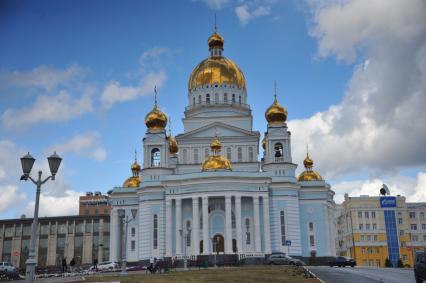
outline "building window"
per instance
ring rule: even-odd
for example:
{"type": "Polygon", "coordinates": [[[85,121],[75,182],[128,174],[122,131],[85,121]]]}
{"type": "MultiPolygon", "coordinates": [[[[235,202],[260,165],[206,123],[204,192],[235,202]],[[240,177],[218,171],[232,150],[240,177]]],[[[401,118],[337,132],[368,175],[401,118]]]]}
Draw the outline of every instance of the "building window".
{"type": "Polygon", "coordinates": [[[157,249],[158,247],[158,218],[157,214],[154,214],[153,217],[153,249],[157,249]]]}
{"type": "Polygon", "coordinates": [[[283,145],[280,143],[276,143],[274,147],[275,153],[275,157],[282,157],[283,155],[283,145]]]}
{"type": "Polygon", "coordinates": [[[412,241],[417,242],[418,240],[418,236],[416,235],[412,235],[412,241]]]}
{"type": "Polygon", "coordinates": [[[373,239],[376,243],[378,241],[378,237],[379,236],[375,235],[374,234],[373,239]]]}
{"type": "Polygon", "coordinates": [[[374,219],[376,218],[376,213],[377,212],[373,211],[371,213],[371,218],[374,219]]]}
{"type": "Polygon", "coordinates": [[[215,103],[218,104],[219,102],[219,97],[218,93],[215,93],[215,103]]]}
{"type": "MultiPolygon", "coordinates": [[[[189,247],[191,246],[191,233],[187,233],[186,238],[186,246],[189,247]]],[[[191,227],[191,223],[188,219],[188,221],[186,221],[186,231],[188,231],[191,227]]]]}
{"type": "Polygon", "coordinates": [[[186,164],[187,162],[187,149],[183,149],[183,163],[186,164]]]}
{"type": "Polygon", "coordinates": [[[420,212],[420,219],[424,219],[424,212],[420,212]]]}
{"type": "Polygon", "coordinates": [[[426,243],[426,235],[423,235],[423,241],[425,241],[426,243]]]}
{"type": "Polygon", "coordinates": [[[417,230],[417,225],[415,224],[411,224],[411,230],[417,230]]]}
{"type": "Polygon", "coordinates": [[[157,148],[155,148],[151,150],[151,167],[158,167],[160,166],[161,156],[160,150],[157,148]]]}
{"type": "Polygon", "coordinates": [[[415,217],[415,212],[409,212],[409,217],[410,219],[414,219],[415,217]]]}
{"type": "Polygon", "coordinates": [[[135,251],[135,240],[132,240],[131,243],[131,251],[135,251]]]}
{"type": "Polygon", "coordinates": [[[380,254],[380,250],[377,246],[375,249],[376,254],[380,254]]]}
{"type": "Polygon", "coordinates": [[[238,162],[242,162],[242,148],[240,147],[238,147],[237,152],[237,156],[238,162]]]}
{"type": "Polygon", "coordinates": [[[210,94],[206,94],[206,103],[209,104],[210,104],[210,94]]]}
{"type": "Polygon", "coordinates": [[[314,226],[312,222],[310,222],[309,225],[309,231],[312,232],[313,232],[314,226]]]}
{"type": "Polygon", "coordinates": [[[367,235],[367,241],[370,242],[371,240],[371,235],[367,235]]]}
{"type": "Polygon", "coordinates": [[[228,103],[228,94],[226,93],[224,93],[224,103],[228,103]]]}
{"type": "Polygon", "coordinates": [[[253,147],[249,147],[248,149],[249,157],[249,161],[252,162],[254,161],[254,158],[253,147]]]}
{"type": "Polygon", "coordinates": [[[235,98],[235,94],[232,94],[232,103],[235,103],[236,102],[235,98]]]}
{"type": "Polygon", "coordinates": [[[246,245],[250,245],[251,241],[250,232],[250,220],[247,218],[246,217],[245,224],[246,231],[245,235],[246,241],[246,245]]]}
{"type": "Polygon", "coordinates": [[[231,153],[231,148],[228,147],[226,150],[227,159],[230,160],[231,160],[231,156],[232,158],[231,153]]]}
{"type": "Polygon", "coordinates": [[[280,212],[280,220],[281,242],[282,246],[285,246],[286,239],[286,235],[285,220],[285,215],[283,210],[281,211],[280,212]]]}
{"type": "Polygon", "coordinates": [[[365,254],[365,248],[362,248],[361,250],[362,254],[365,254]]]}
{"type": "Polygon", "coordinates": [[[402,218],[398,218],[398,224],[403,224],[403,219],[402,218]]]}
{"type": "Polygon", "coordinates": [[[360,210],[358,213],[358,218],[362,218],[362,212],[360,210]]]}
{"type": "Polygon", "coordinates": [[[422,230],[426,230],[426,224],[422,224],[422,230]]]}
{"type": "Polygon", "coordinates": [[[363,224],[359,224],[359,230],[363,230],[363,224]]]}
{"type": "Polygon", "coordinates": [[[365,241],[365,236],[363,235],[361,235],[360,238],[361,241],[365,241]]]}
{"type": "Polygon", "coordinates": [[[198,103],[201,104],[202,102],[202,98],[200,94],[198,97],[198,103]]]}
{"type": "Polygon", "coordinates": [[[133,226],[131,229],[131,236],[134,237],[135,237],[135,229],[133,226]]]}
{"type": "Polygon", "coordinates": [[[243,103],[242,102],[242,99],[240,94],[239,99],[239,104],[243,103]]]}
{"type": "Polygon", "coordinates": [[[377,229],[377,224],[373,223],[372,225],[372,229],[375,230],[377,229]]]}
{"type": "Polygon", "coordinates": [[[232,228],[235,229],[236,227],[236,217],[234,212],[231,213],[231,218],[232,228]]]}
{"type": "Polygon", "coordinates": [[[209,148],[205,148],[204,158],[205,157],[206,159],[209,155],[209,148]]]}
{"type": "Polygon", "coordinates": [[[403,236],[404,234],[404,230],[400,230],[400,236],[403,236]]]}
{"type": "Polygon", "coordinates": [[[370,228],[370,224],[366,224],[366,230],[369,230],[370,228]]]}
{"type": "Polygon", "coordinates": [[[369,216],[369,212],[367,211],[365,211],[365,218],[367,218],[368,220],[369,216]]]}
{"type": "Polygon", "coordinates": [[[314,235],[310,235],[309,237],[310,241],[310,246],[313,247],[315,246],[315,239],[314,235]]]}
{"type": "Polygon", "coordinates": [[[193,158],[194,156],[193,160],[194,158],[194,163],[198,163],[199,161],[198,150],[196,147],[193,152],[193,158]]]}

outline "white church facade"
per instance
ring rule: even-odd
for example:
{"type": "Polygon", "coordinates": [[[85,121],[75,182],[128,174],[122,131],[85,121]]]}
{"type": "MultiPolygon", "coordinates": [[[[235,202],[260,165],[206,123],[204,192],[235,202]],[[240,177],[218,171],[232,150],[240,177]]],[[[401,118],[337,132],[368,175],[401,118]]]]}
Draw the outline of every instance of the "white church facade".
{"type": "Polygon", "coordinates": [[[264,114],[268,125],[261,142],[261,134],[252,128],[253,120],[250,107],[247,103],[246,82],[243,73],[235,63],[223,56],[224,39],[215,31],[208,41],[210,56],[195,67],[189,79],[188,90],[188,105],[185,109],[183,121],[184,132],[175,137],[166,132],[167,116],[158,108],[156,100],[153,110],[144,118],[147,129],[143,142],[143,166],[139,165],[136,160],[132,165],[132,176],[127,179],[122,186],[113,188],[111,195],[112,212],[111,217],[110,260],[121,260],[122,249],[126,249],[128,262],[145,260],[154,257],[161,258],[221,254],[236,254],[244,256],[261,256],[275,252],[285,252],[291,255],[308,257],[313,250],[317,256],[335,256],[334,193],[318,173],[312,170],[313,162],[308,155],[304,161],[305,171],[297,177],[295,173],[297,165],[293,162],[291,152],[291,135],[286,123],[287,111],[276,99],[264,114]],[[126,230],[123,223],[125,219],[130,220],[126,230]],[[132,220],[132,209],[137,216],[132,220]]]}

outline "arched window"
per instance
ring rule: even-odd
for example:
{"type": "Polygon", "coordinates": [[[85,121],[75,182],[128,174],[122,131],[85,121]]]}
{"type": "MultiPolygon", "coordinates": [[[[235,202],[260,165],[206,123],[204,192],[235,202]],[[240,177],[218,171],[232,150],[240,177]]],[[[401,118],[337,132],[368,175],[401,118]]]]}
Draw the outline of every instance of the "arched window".
{"type": "Polygon", "coordinates": [[[251,244],[250,229],[250,221],[247,217],[245,220],[245,226],[246,230],[245,235],[246,245],[250,245],[251,244]]]}
{"type": "Polygon", "coordinates": [[[253,162],[254,158],[253,147],[249,147],[248,149],[249,155],[249,161],[252,162],[253,162]]]}
{"type": "Polygon", "coordinates": [[[314,228],[314,226],[312,222],[309,222],[309,231],[312,232],[313,232],[314,228]]]}
{"type": "Polygon", "coordinates": [[[235,98],[235,94],[232,94],[232,103],[235,103],[236,102],[235,98]]]}
{"type": "Polygon", "coordinates": [[[280,224],[281,238],[281,242],[282,246],[285,246],[286,242],[286,236],[285,221],[285,217],[283,209],[281,212],[280,210],[280,224]]]}
{"type": "Polygon", "coordinates": [[[183,163],[186,164],[187,162],[187,149],[183,149],[183,155],[182,153],[183,157],[182,156],[183,159],[183,163]]]}
{"type": "Polygon", "coordinates": [[[158,218],[157,214],[154,214],[153,217],[153,249],[157,249],[158,247],[158,218]]]}
{"type": "Polygon", "coordinates": [[[201,104],[202,102],[202,98],[200,94],[198,97],[198,103],[201,104]]]}
{"type": "Polygon", "coordinates": [[[229,146],[226,150],[227,159],[231,161],[232,158],[231,153],[231,149],[229,146]]]}
{"type": "Polygon", "coordinates": [[[239,104],[243,103],[242,102],[242,99],[240,94],[239,96],[239,104]]]}
{"type": "Polygon", "coordinates": [[[131,229],[131,234],[133,238],[135,235],[135,229],[133,226],[131,229]]]}
{"type": "Polygon", "coordinates": [[[193,105],[197,104],[196,103],[196,100],[194,95],[193,97],[193,105]]]}
{"type": "Polygon", "coordinates": [[[275,153],[275,157],[282,157],[283,155],[283,147],[281,143],[276,143],[274,147],[275,153]]]}
{"type": "Polygon", "coordinates": [[[242,148],[240,147],[238,147],[237,152],[237,158],[238,162],[242,162],[242,148]]]}
{"type": "Polygon", "coordinates": [[[219,102],[219,94],[217,93],[215,93],[215,103],[218,104],[219,102]]]}
{"type": "Polygon", "coordinates": [[[231,213],[231,218],[232,228],[235,229],[236,227],[236,217],[234,212],[231,213]]]}
{"type": "Polygon", "coordinates": [[[228,94],[226,93],[224,93],[224,103],[228,103],[228,94]]]}
{"type": "Polygon", "coordinates": [[[204,158],[205,156],[205,158],[209,156],[209,148],[205,148],[204,158]]]}
{"type": "Polygon", "coordinates": [[[151,152],[151,167],[158,167],[160,166],[161,156],[160,150],[157,148],[153,148],[151,152]]]}
{"type": "Polygon", "coordinates": [[[186,222],[186,246],[189,247],[191,246],[191,233],[188,233],[188,230],[191,229],[191,223],[188,219],[186,222]]]}
{"type": "Polygon", "coordinates": [[[206,94],[206,103],[209,104],[210,104],[210,94],[206,94]]]}
{"type": "Polygon", "coordinates": [[[193,152],[193,157],[194,163],[198,163],[199,161],[198,149],[196,147],[193,152]]]}

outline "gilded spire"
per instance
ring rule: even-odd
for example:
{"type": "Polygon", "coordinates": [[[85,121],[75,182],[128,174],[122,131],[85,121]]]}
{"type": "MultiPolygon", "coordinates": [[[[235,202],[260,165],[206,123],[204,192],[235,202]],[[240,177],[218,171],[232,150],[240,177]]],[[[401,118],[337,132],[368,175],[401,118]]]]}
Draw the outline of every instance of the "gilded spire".
{"type": "Polygon", "coordinates": [[[202,164],[202,171],[206,171],[227,170],[229,171],[233,169],[232,168],[230,161],[224,156],[220,155],[221,145],[221,143],[218,137],[218,133],[215,129],[215,135],[213,139],[212,140],[210,147],[211,147],[212,155],[206,157],[202,164]]]}
{"type": "Polygon", "coordinates": [[[298,181],[319,181],[323,180],[321,175],[318,172],[314,171],[313,170],[313,161],[309,156],[309,149],[307,144],[307,149],[306,157],[304,160],[305,171],[301,173],[298,177],[298,181]]]}
{"type": "Polygon", "coordinates": [[[138,164],[137,159],[137,152],[135,148],[135,159],[132,165],[131,166],[132,176],[126,179],[124,183],[123,182],[123,187],[139,187],[139,186],[141,182],[139,177],[139,173],[141,169],[141,166],[138,164]]]}
{"type": "Polygon", "coordinates": [[[274,81],[274,101],[272,105],[267,109],[265,113],[265,117],[268,123],[271,123],[276,124],[276,123],[280,124],[285,122],[287,118],[288,113],[286,109],[278,103],[277,94],[276,88],[277,89],[276,85],[276,81],[274,81]]]}
{"type": "Polygon", "coordinates": [[[167,117],[165,113],[158,109],[157,100],[157,89],[155,85],[154,90],[154,105],[153,110],[146,115],[145,119],[145,123],[149,130],[163,130],[167,125],[167,117]]]}

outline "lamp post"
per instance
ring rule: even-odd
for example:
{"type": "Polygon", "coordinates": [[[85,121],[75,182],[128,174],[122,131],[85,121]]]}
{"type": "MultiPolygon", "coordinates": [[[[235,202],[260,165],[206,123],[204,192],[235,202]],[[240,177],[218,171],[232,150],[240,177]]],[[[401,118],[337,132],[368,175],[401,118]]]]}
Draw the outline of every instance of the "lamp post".
{"type": "Polygon", "coordinates": [[[131,209],[131,213],[132,217],[130,220],[128,214],[126,217],[125,213],[126,214],[124,209],[119,209],[118,212],[119,217],[122,218],[123,224],[125,224],[124,251],[122,255],[122,267],[121,265],[122,270],[120,274],[121,275],[126,275],[128,274],[126,269],[127,263],[127,247],[128,227],[128,223],[134,220],[136,216],[137,212],[137,209],[131,209]]]}
{"type": "Polygon", "coordinates": [[[20,179],[26,181],[31,180],[36,186],[36,199],[35,204],[34,217],[32,225],[31,234],[30,248],[28,258],[26,261],[26,282],[30,283],[34,282],[35,274],[35,267],[37,262],[35,255],[35,248],[36,234],[38,223],[39,200],[40,194],[41,186],[45,183],[50,179],[55,181],[55,176],[58,171],[62,158],[54,152],[55,153],[47,158],[51,175],[46,178],[47,179],[42,180],[42,170],[38,171],[38,180],[33,179],[30,175],[35,159],[28,153],[21,158],[21,162],[23,173],[20,179]]]}
{"type": "Polygon", "coordinates": [[[184,238],[184,243],[183,243],[185,247],[184,250],[184,271],[188,271],[187,262],[187,237],[190,235],[191,231],[191,230],[188,226],[186,230],[187,233],[184,236],[183,234],[183,230],[181,229],[179,229],[180,236],[184,238]]]}

